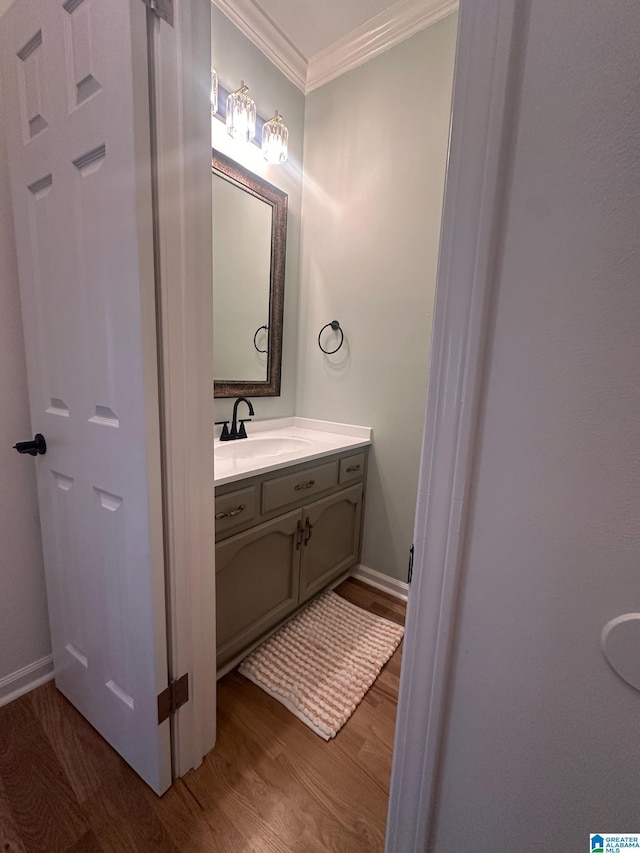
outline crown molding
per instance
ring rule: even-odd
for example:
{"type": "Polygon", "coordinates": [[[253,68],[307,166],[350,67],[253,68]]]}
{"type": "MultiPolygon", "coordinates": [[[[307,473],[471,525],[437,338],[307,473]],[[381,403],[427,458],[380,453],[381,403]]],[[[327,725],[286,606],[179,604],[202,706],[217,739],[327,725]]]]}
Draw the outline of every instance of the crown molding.
{"type": "Polygon", "coordinates": [[[276,67],[295,85],[302,91],[306,92],[307,60],[295,47],[284,34],[252,0],[212,0],[213,4],[223,12],[255,46],[259,48],[276,67]]]}
{"type": "Polygon", "coordinates": [[[307,60],[285,35],[259,7],[254,0],[212,0],[213,4],[223,12],[258,49],[295,85],[306,94],[366,62],[457,10],[460,0],[400,0],[344,37],[307,60]]]}
{"type": "Polygon", "coordinates": [[[399,0],[399,1],[346,36],[310,58],[307,71],[305,92],[309,92],[364,63],[452,13],[459,7],[459,0],[399,0]]]}

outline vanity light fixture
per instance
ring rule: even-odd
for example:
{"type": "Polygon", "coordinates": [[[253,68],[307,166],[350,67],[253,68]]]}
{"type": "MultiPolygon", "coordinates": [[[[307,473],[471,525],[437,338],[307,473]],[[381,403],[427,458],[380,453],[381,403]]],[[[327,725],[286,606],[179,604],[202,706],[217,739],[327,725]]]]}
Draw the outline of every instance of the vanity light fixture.
{"type": "Polygon", "coordinates": [[[243,82],[238,90],[231,92],[219,81],[215,69],[211,68],[211,115],[226,124],[228,135],[241,142],[251,142],[262,150],[264,159],[270,164],[284,164],[288,158],[288,140],[289,132],[277,110],[273,119],[266,121],[257,112],[255,103],[248,93],[248,87],[243,82]]]}
{"type": "Polygon", "coordinates": [[[228,96],[226,104],[226,125],[228,134],[235,140],[249,142],[254,139],[256,122],[256,106],[249,94],[248,87],[241,80],[241,87],[228,96]]]}
{"type": "Polygon", "coordinates": [[[262,131],[262,150],[264,158],[269,164],[284,164],[288,156],[288,138],[289,132],[277,110],[275,116],[264,124],[262,131]]]}
{"type": "Polygon", "coordinates": [[[210,95],[211,107],[211,115],[213,116],[217,113],[218,109],[218,76],[215,68],[211,67],[211,91],[210,95]]]}

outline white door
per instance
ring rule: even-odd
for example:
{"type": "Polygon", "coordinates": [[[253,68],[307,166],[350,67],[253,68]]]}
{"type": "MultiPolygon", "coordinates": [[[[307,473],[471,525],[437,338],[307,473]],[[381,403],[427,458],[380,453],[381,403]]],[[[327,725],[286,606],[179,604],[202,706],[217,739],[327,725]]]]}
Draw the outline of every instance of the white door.
{"type": "Polygon", "coordinates": [[[163,792],[171,783],[169,722],[158,725],[157,696],[167,684],[167,671],[151,201],[145,5],[139,0],[17,0],[1,20],[0,43],[15,227],[26,347],[32,428],[46,437],[47,453],[23,464],[36,464],[56,685],[155,791],[163,792]]]}

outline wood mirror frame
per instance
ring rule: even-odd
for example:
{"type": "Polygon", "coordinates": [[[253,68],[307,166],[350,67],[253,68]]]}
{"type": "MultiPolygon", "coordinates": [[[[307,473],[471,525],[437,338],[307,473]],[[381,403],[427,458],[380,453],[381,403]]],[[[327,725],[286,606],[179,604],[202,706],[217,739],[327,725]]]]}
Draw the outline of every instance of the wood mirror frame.
{"type": "Polygon", "coordinates": [[[265,381],[214,380],[214,397],[219,398],[243,396],[280,396],[281,382],[283,315],[288,195],[217,150],[212,149],[212,172],[232,183],[271,206],[272,211],[268,347],[266,377],[265,381]]]}

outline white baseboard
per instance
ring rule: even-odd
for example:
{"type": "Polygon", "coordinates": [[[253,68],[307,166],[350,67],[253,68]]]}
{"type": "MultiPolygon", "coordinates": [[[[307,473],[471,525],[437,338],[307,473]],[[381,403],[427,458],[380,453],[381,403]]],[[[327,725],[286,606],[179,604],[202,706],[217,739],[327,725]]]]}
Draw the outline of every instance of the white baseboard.
{"type": "Polygon", "coordinates": [[[399,580],[384,574],[361,564],[356,564],[351,571],[351,576],[368,584],[376,588],[386,592],[399,599],[406,602],[408,598],[409,585],[405,582],[399,580]]]}
{"type": "Polygon", "coordinates": [[[54,678],[52,655],[48,655],[0,679],[0,707],[6,705],[54,678]]]}

